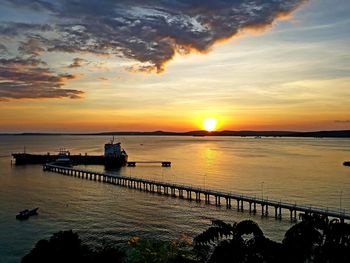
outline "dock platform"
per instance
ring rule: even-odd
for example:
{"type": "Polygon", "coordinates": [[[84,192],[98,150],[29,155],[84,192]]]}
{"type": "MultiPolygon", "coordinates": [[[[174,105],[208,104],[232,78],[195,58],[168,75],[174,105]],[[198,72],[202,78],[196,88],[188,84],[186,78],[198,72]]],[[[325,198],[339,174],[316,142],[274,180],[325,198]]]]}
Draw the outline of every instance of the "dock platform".
{"type": "MultiPolygon", "coordinates": [[[[49,154],[51,153],[43,154],[39,154],[19,153],[15,153],[11,155],[15,160],[15,164],[17,165],[36,164],[43,164],[52,162],[56,161],[59,156],[57,155],[59,154],[49,154]]],[[[105,157],[102,155],[95,155],[79,154],[77,155],[70,155],[68,156],[69,158],[74,164],[79,165],[104,165],[105,163],[105,157]]]]}
{"type": "Polygon", "coordinates": [[[127,164],[128,167],[135,167],[137,163],[146,164],[161,164],[162,167],[171,167],[171,162],[169,161],[128,161],[127,164]]]}
{"type": "Polygon", "coordinates": [[[221,206],[222,200],[228,209],[232,209],[232,201],[237,203],[236,210],[242,212],[246,209],[249,213],[256,214],[258,205],[260,208],[261,217],[269,217],[269,209],[274,211],[274,218],[280,220],[285,212],[289,213],[291,222],[297,222],[297,213],[312,214],[316,214],[327,217],[338,218],[342,223],[345,220],[350,220],[350,213],[344,211],[321,208],[317,207],[264,199],[230,192],[219,191],[186,185],[170,183],[134,177],[130,177],[119,175],[71,168],[48,164],[43,164],[43,170],[90,180],[99,181],[107,183],[126,187],[142,191],[172,196],[190,200],[194,200],[201,203],[203,197],[206,204],[213,202],[216,206],[221,206]]]}

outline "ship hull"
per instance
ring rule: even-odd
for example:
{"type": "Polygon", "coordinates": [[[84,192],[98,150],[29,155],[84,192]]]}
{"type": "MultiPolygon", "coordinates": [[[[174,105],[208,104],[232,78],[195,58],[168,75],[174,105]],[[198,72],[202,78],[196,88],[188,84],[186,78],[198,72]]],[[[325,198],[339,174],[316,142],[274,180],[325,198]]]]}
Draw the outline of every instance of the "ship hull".
{"type": "Polygon", "coordinates": [[[104,163],[105,167],[110,168],[112,168],[124,166],[127,164],[128,156],[122,156],[118,157],[105,157],[104,159],[104,163]]]}
{"type": "MultiPolygon", "coordinates": [[[[105,165],[109,167],[117,167],[121,166],[126,165],[127,161],[127,156],[122,156],[118,158],[112,158],[106,157],[102,155],[70,155],[69,158],[73,165],[105,165]]],[[[56,162],[59,156],[57,155],[46,155],[22,153],[14,153],[12,155],[15,160],[16,165],[36,164],[40,164],[51,163],[56,162]]]]}

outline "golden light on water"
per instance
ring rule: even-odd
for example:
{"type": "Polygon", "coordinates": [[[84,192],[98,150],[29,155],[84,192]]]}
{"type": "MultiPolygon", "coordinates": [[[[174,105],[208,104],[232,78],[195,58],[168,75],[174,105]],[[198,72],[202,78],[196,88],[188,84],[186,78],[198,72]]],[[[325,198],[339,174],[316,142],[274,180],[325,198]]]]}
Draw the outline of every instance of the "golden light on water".
{"type": "Polygon", "coordinates": [[[206,118],[203,122],[203,126],[206,131],[210,132],[215,130],[217,125],[217,120],[214,118],[206,118]]]}

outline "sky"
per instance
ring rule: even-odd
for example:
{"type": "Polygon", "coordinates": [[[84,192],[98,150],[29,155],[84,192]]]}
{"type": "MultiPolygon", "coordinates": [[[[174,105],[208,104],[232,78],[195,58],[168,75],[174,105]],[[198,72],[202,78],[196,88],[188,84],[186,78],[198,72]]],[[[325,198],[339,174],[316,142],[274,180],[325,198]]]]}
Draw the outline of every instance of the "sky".
{"type": "Polygon", "coordinates": [[[186,131],[202,129],[204,118],[216,118],[218,130],[293,130],[298,131],[350,129],[350,16],[350,2],[346,0],[230,0],[103,0],[0,0],[0,133],[15,132],[88,132],[111,131],[186,131]]]}

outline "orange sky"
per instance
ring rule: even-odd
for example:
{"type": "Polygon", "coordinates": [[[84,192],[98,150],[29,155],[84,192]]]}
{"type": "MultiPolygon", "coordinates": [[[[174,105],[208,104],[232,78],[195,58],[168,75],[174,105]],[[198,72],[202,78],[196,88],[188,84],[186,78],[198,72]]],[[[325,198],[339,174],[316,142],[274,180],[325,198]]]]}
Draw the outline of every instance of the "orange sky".
{"type": "MultiPolygon", "coordinates": [[[[189,54],[177,54],[164,65],[164,70],[159,74],[134,71],[136,63],[130,58],[91,54],[87,52],[67,53],[56,51],[42,54],[41,58],[45,63],[39,64],[41,68],[48,64],[51,70],[41,73],[53,81],[53,90],[57,84],[65,93],[60,98],[40,98],[40,92],[46,92],[46,85],[52,85],[42,80],[43,76],[36,83],[42,85],[42,90],[33,90],[31,100],[30,90],[26,98],[2,97],[9,89],[2,91],[0,86],[0,133],[13,132],[92,132],[115,131],[186,131],[203,129],[203,119],[211,117],[218,120],[217,130],[325,130],[350,129],[350,70],[349,66],[350,54],[348,29],[350,24],[344,10],[350,10],[349,4],[344,0],[336,0],[344,8],[328,9],[326,1],[313,1],[304,5],[291,15],[275,22],[262,31],[243,30],[229,41],[223,41],[202,52],[191,52],[192,48],[187,50],[189,54]]],[[[26,64],[23,73],[35,70],[35,66],[26,64]]],[[[6,80],[0,78],[0,84],[6,80]]]]}

